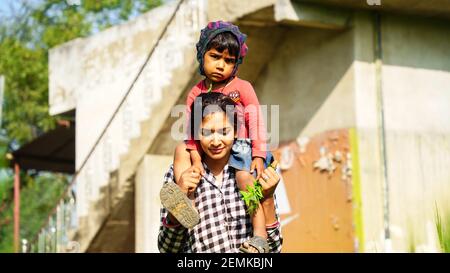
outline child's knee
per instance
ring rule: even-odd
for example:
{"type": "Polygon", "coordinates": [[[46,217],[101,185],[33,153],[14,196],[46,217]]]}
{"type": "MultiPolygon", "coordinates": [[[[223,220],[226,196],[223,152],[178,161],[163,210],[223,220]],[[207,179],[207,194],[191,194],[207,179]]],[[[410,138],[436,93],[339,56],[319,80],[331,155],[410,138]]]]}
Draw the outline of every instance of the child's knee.
{"type": "Polygon", "coordinates": [[[236,179],[239,189],[244,190],[246,190],[246,186],[249,185],[253,185],[253,183],[255,179],[251,173],[250,175],[250,172],[241,170],[236,172],[236,179]]]}

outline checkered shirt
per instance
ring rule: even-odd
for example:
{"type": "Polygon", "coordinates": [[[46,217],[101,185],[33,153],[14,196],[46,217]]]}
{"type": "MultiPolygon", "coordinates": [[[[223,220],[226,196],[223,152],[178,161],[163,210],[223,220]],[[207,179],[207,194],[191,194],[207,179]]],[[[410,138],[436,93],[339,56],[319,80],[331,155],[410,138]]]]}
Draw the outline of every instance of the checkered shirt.
{"type": "MultiPolygon", "coordinates": [[[[193,229],[187,229],[180,225],[172,225],[168,223],[166,218],[168,213],[165,208],[161,208],[161,222],[158,239],[158,247],[161,253],[200,253],[211,252],[216,253],[220,252],[235,253],[239,252],[239,248],[243,242],[251,238],[253,230],[250,217],[246,212],[246,206],[241,197],[235,178],[235,169],[226,165],[223,172],[223,182],[219,189],[215,183],[215,178],[205,163],[204,165],[206,174],[201,179],[195,191],[195,205],[200,217],[200,222],[193,229]]],[[[268,241],[270,248],[270,252],[277,253],[281,251],[282,242],[282,238],[278,212],[277,213],[278,224],[273,226],[267,227],[268,241]]],[[[171,165],[164,178],[164,183],[174,183],[174,178],[173,165],[171,165]]],[[[277,206],[275,208],[277,212],[277,206]]]]}

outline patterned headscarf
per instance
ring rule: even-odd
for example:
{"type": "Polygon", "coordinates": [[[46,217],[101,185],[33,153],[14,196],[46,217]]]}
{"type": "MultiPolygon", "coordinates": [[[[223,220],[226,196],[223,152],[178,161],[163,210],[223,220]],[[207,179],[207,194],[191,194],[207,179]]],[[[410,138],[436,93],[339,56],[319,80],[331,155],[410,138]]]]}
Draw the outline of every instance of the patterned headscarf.
{"type": "Polygon", "coordinates": [[[205,76],[204,67],[204,56],[208,44],[214,37],[220,33],[227,32],[231,32],[236,38],[239,44],[240,49],[238,58],[231,76],[233,76],[236,74],[238,65],[242,63],[243,59],[247,53],[248,48],[245,42],[247,36],[239,31],[239,28],[231,23],[222,21],[217,21],[215,22],[211,22],[203,29],[201,31],[200,39],[196,45],[197,51],[197,59],[200,65],[199,70],[201,75],[205,76]]]}

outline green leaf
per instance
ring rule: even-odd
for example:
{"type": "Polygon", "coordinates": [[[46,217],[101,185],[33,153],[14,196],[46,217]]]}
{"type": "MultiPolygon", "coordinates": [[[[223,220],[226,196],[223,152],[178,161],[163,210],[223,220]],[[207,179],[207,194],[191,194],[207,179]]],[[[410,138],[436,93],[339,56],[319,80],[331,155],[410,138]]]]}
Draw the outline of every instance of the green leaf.
{"type": "Polygon", "coordinates": [[[263,197],[261,184],[257,181],[255,179],[252,186],[247,184],[246,191],[240,191],[241,195],[242,195],[242,199],[245,203],[247,207],[247,213],[251,215],[252,215],[256,212],[259,207],[260,201],[263,197]]]}

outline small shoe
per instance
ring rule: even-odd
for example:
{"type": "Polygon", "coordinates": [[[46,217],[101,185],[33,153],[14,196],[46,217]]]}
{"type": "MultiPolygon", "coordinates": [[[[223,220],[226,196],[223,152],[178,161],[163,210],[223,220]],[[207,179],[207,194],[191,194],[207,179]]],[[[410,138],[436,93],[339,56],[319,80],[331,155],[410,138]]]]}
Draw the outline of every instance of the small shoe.
{"type": "Polygon", "coordinates": [[[199,215],[197,211],[193,205],[191,201],[181,190],[178,185],[172,182],[166,182],[163,186],[160,192],[160,197],[163,207],[167,209],[178,221],[182,225],[186,228],[192,228],[199,223],[200,219],[199,215]]]}

